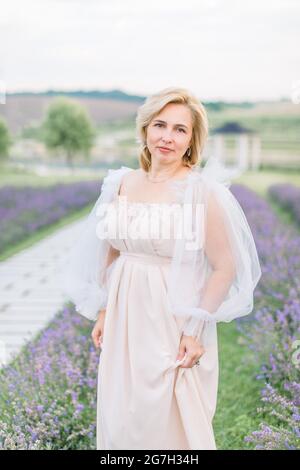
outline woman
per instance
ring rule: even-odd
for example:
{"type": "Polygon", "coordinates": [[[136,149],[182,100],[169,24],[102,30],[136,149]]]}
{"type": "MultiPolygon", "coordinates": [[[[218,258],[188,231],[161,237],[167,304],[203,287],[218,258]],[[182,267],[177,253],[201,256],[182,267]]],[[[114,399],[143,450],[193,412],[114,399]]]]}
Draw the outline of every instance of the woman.
{"type": "Polygon", "coordinates": [[[254,241],[242,209],[229,190],[226,171],[214,158],[210,158],[204,169],[197,167],[208,132],[207,116],[203,105],[187,90],[179,88],[168,88],[148,98],[139,109],[137,117],[137,130],[143,146],[140,156],[140,168],[136,170],[126,167],[110,171],[104,180],[100,196],[89,217],[86,227],[72,253],[66,278],[66,288],[79,313],[95,321],[92,336],[95,346],[101,348],[98,379],[97,430],[97,449],[180,449],[184,450],[216,449],[212,422],[216,407],[218,382],[218,355],[216,322],[228,321],[251,312],[253,308],[253,292],[261,274],[254,241]],[[188,221],[189,237],[182,233],[183,220],[188,221]],[[187,205],[190,209],[182,217],[187,205]]]}

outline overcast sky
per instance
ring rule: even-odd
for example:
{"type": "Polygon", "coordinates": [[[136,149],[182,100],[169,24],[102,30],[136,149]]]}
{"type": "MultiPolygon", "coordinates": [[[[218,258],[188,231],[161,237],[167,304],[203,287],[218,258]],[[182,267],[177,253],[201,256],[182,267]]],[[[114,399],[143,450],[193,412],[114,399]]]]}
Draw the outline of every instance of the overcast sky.
{"type": "Polygon", "coordinates": [[[109,90],[117,88],[129,93],[148,95],[168,86],[181,86],[189,88],[202,100],[234,100],[278,99],[291,96],[293,82],[300,80],[300,0],[93,0],[8,0],[0,5],[0,78],[5,84],[8,92],[25,90],[66,89],[90,89],[109,90]]]}

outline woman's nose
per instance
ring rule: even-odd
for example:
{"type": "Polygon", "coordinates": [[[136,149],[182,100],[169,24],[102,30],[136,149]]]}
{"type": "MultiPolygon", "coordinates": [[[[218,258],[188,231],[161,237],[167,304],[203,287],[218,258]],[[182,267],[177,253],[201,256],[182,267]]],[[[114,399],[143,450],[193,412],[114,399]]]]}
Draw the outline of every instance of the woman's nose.
{"type": "Polygon", "coordinates": [[[171,135],[166,133],[166,134],[163,135],[162,140],[164,143],[170,143],[172,140],[171,135]]]}

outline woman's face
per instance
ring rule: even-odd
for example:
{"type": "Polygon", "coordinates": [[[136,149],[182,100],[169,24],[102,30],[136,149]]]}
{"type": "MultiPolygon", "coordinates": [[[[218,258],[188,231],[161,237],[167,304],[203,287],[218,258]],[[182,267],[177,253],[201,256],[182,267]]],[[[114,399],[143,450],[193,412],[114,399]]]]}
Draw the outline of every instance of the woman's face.
{"type": "Polygon", "coordinates": [[[147,146],[151,154],[151,158],[162,164],[166,164],[176,162],[181,163],[182,158],[189,147],[192,139],[192,117],[189,109],[185,104],[168,103],[159,114],[152,119],[147,129],[147,146]],[[165,147],[171,150],[169,150],[164,152],[160,147],[165,147]]]}

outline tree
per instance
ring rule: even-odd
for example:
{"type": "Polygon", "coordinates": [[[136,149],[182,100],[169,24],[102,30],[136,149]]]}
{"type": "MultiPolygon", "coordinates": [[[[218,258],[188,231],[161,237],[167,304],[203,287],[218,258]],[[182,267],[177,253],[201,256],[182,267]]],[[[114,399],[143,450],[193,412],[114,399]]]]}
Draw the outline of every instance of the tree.
{"type": "Polygon", "coordinates": [[[43,133],[43,139],[48,149],[61,149],[65,152],[68,164],[72,167],[74,155],[78,153],[83,153],[86,158],[89,156],[89,152],[92,146],[95,135],[95,131],[87,113],[83,107],[76,102],[70,99],[62,97],[58,97],[49,105],[44,122],[42,123],[43,133]]]}
{"type": "Polygon", "coordinates": [[[9,148],[12,142],[11,139],[9,131],[5,121],[1,118],[0,119],[0,158],[3,159],[7,157],[8,155],[9,148]]]}

